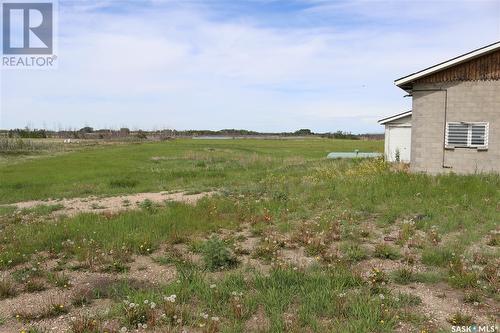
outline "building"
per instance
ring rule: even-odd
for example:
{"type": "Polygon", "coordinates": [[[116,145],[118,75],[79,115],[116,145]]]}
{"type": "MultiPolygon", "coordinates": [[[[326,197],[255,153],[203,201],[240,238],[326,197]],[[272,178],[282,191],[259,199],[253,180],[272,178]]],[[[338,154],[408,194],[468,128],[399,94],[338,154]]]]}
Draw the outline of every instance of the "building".
{"type": "Polygon", "coordinates": [[[379,124],[384,125],[385,127],[385,140],[384,155],[386,160],[392,162],[400,162],[409,163],[411,155],[411,119],[412,111],[408,111],[396,115],[379,120],[379,124]]]}
{"type": "Polygon", "coordinates": [[[418,172],[439,173],[449,171],[459,173],[500,172],[500,41],[401,78],[395,81],[396,85],[412,97],[410,170],[418,172]]]}

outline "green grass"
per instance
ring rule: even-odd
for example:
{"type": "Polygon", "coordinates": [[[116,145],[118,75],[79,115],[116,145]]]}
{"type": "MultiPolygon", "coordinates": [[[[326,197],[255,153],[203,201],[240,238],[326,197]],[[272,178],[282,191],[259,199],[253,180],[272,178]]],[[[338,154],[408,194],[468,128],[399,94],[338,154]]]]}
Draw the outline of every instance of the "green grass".
{"type": "Polygon", "coordinates": [[[398,259],[402,256],[401,255],[398,250],[394,247],[387,244],[377,244],[375,248],[374,255],[376,257],[383,259],[387,259],[394,260],[398,259]]]}
{"type": "MultiPolygon", "coordinates": [[[[335,269],[325,270],[314,268],[304,271],[288,269],[272,271],[269,275],[253,274],[249,272],[231,273],[213,283],[199,274],[191,275],[187,278],[181,277],[180,281],[167,285],[162,291],[153,291],[139,290],[128,294],[128,301],[139,305],[139,312],[143,313],[142,322],[147,322],[148,310],[143,305],[147,299],[148,304],[152,301],[161,306],[163,295],[175,295],[175,302],[169,304],[168,312],[180,317],[183,309],[189,309],[190,316],[183,316],[183,324],[194,325],[203,321],[198,314],[205,313],[210,317],[219,317],[223,331],[241,331],[241,320],[248,320],[261,306],[269,322],[269,332],[280,332],[292,330],[302,330],[307,327],[311,327],[318,331],[336,331],[340,329],[347,332],[366,332],[374,330],[385,332],[391,332],[396,322],[395,311],[387,312],[378,296],[373,297],[367,292],[361,279],[344,266],[340,266],[335,269]],[[325,318],[336,318],[333,322],[326,324],[321,320],[325,318]],[[353,294],[347,296],[346,294],[354,290],[353,294]]],[[[129,317],[130,313],[120,306],[116,310],[122,315],[124,325],[128,325],[138,320],[136,316],[129,317]]],[[[170,324],[175,327],[175,322],[170,324]]]]}
{"type": "Polygon", "coordinates": [[[61,204],[59,204],[47,205],[42,204],[31,208],[26,208],[21,211],[21,213],[26,214],[32,214],[40,216],[48,215],[56,211],[63,209],[65,207],[61,204]]]}
{"type": "MultiPolygon", "coordinates": [[[[37,262],[40,253],[72,263],[67,269],[103,271],[126,275],[133,254],[153,256],[156,262],[177,268],[178,280],[166,285],[136,287],[132,281],[97,286],[100,296],[93,293],[80,295],[73,300],[74,306],[90,303],[96,297],[111,298],[116,306],[109,316],[130,328],[145,321],[162,320],[154,325],[178,327],[175,321],[181,317],[184,324],[230,332],[245,331],[245,322],[259,312],[264,312],[271,332],[304,331],[392,332],[400,319],[418,326],[424,321],[420,315],[408,315],[420,301],[411,295],[391,296],[387,285],[393,281],[401,284],[446,282],[453,288],[476,288],[477,280],[492,287],[493,269],[478,274],[466,260],[473,260],[472,255],[460,260],[470,246],[487,237],[497,227],[498,207],[494,203],[500,202],[500,176],[491,174],[463,176],[453,174],[436,176],[391,171],[389,165],[380,160],[326,160],[329,151],[382,151],[382,142],[330,140],[183,140],[169,142],[100,146],[29,160],[22,159],[1,164],[0,202],[9,203],[24,200],[132,193],[145,191],[184,190],[193,193],[216,189],[217,194],[203,199],[192,205],[180,203],[155,204],[150,201],[141,202],[140,209],[114,214],[82,214],[52,219],[50,214],[62,206],[40,205],[17,215],[12,208],[0,207],[0,270],[30,261],[37,262]],[[273,262],[277,251],[288,248],[281,236],[288,242],[295,237],[308,254],[319,258],[315,267],[305,269],[287,266],[262,274],[248,268],[243,261],[236,266],[230,248],[236,238],[228,235],[243,226],[258,239],[258,247],[247,256],[264,264],[273,262]],[[373,257],[395,260],[407,257],[407,248],[417,259],[407,260],[408,268],[390,273],[372,272],[369,285],[353,272],[352,268],[373,257]],[[157,250],[182,242],[191,245],[191,250],[201,255],[203,264],[193,263],[173,251],[157,256],[157,250]],[[365,243],[380,243],[376,228],[395,229],[401,234],[396,243],[409,247],[381,244],[371,253],[365,243]],[[151,318],[152,313],[143,305],[132,311],[123,308],[124,299],[130,302],[154,301],[168,315],[166,319],[151,318]],[[220,322],[203,321],[199,315],[202,311],[221,318],[220,322]],[[177,295],[175,306],[164,304],[163,296],[177,295]],[[426,266],[426,271],[418,273],[410,268],[416,261],[426,266]],[[218,232],[221,237],[207,242],[210,235],[218,232]],[[29,215],[39,215],[36,221],[29,220],[29,215]],[[215,272],[222,265],[228,270],[215,272]],[[338,251],[339,261],[332,253],[338,251]]],[[[63,288],[70,283],[64,273],[42,272],[47,284],[63,288]]],[[[39,270],[13,268],[13,281],[20,287],[39,270]]],[[[4,283],[3,289],[6,296],[11,286],[4,283]]],[[[50,307],[45,315],[52,315],[50,307]]]]}
{"type": "Polygon", "coordinates": [[[206,212],[211,202],[207,200],[202,201],[194,208],[188,205],[175,203],[169,203],[166,209],[153,212],[145,210],[127,212],[111,219],[99,215],[89,214],[84,214],[58,222],[39,223],[32,225],[9,225],[6,229],[8,239],[16,238],[14,242],[6,241],[0,241],[2,252],[0,256],[0,266],[16,263],[23,259],[22,255],[30,255],[36,252],[47,250],[57,253],[62,251],[74,255],[78,258],[83,259],[90,255],[97,255],[90,253],[96,248],[123,252],[127,250],[133,253],[149,253],[162,242],[171,240],[182,235],[190,235],[193,231],[202,232],[215,231],[218,226],[230,227],[234,221],[230,216],[224,216],[228,204],[227,200],[219,199],[220,210],[217,214],[207,215],[206,212]]]}
{"type": "Polygon", "coordinates": [[[48,156],[13,164],[0,165],[0,172],[5,178],[0,184],[0,203],[9,203],[23,200],[70,197],[93,195],[109,195],[123,193],[179,189],[192,190],[224,186],[232,184],[237,186],[262,177],[269,168],[277,168],[285,163],[300,164],[312,159],[324,158],[329,151],[351,151],[355,149],[362,151],[380,151],[384,148],[380,141],[337,140],[320,139],[308,140],[233,140],[226,142],[219,140],[200,140],[182,139],[169,142],[105,146],[81,150],[57,156],[48,156]]]}

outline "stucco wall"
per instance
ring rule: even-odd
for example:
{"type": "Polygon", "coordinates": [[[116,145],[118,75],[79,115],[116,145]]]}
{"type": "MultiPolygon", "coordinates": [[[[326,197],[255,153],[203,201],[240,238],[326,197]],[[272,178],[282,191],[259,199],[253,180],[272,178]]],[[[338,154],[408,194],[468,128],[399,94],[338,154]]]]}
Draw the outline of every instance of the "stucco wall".
{"type": "Polygon", "coordinates": [[[500,81],[474,81],[443,84],[416,84],[413,88],[411,170],[435,173],[452,171],[458,173],[491,172],[500,172],[500,81]],[[445,112],[445,91],[421,91],[431,89],[447,89],[447,105],[446,122],[458,121],[475,122],[489,122],[489,143],[487,151],[479,151],[475,149],[463,148],[456,148],[452,150],[444,150],[445,112]]]}

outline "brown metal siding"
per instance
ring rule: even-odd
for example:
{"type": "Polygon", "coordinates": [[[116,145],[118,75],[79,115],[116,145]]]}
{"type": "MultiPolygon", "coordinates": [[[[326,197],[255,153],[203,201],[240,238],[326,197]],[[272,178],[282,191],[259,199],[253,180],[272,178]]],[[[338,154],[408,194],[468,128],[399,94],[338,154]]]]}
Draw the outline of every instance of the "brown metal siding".
{"type": "Polygon", "coordinates": [[[500,50],[452,67],[422,78],[413,83],[437,83],[446,82],[471,81],[500,80],[500,50]]]}

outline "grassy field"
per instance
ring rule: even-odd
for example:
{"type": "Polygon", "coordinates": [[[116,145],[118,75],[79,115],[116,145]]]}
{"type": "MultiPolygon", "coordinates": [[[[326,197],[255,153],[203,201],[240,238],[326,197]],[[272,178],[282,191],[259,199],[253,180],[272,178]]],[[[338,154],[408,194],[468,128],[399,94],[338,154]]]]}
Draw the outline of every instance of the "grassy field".
{"type": "Polygon", "coordinates": [[[9,157],[0,164],[0,260],[0,330],[41,332],[56,325],[61,331],[84,332],[172,331],[205,332],[327,332],[449,332],[451,325],[489,325],[498,323],[500,186],[500,175],[452,175],[431,176],[400,171],[380,160],[326,160],[328,151],[383,151],[383,142],[316,139],[298,140],[181,140],[161,142],[87,146],[69,151],[47,152],[27,158],[22,154],[9,157]],[[63,200],[23,209],[5,205],[23,201],[70,198],[101,197],[160,191],[195,193],[211,192],[195,203],[143,201],[134,206],[122,199],[123,211],[110,211],[98,206],[90,212],[69,214],[63,200]]]}

